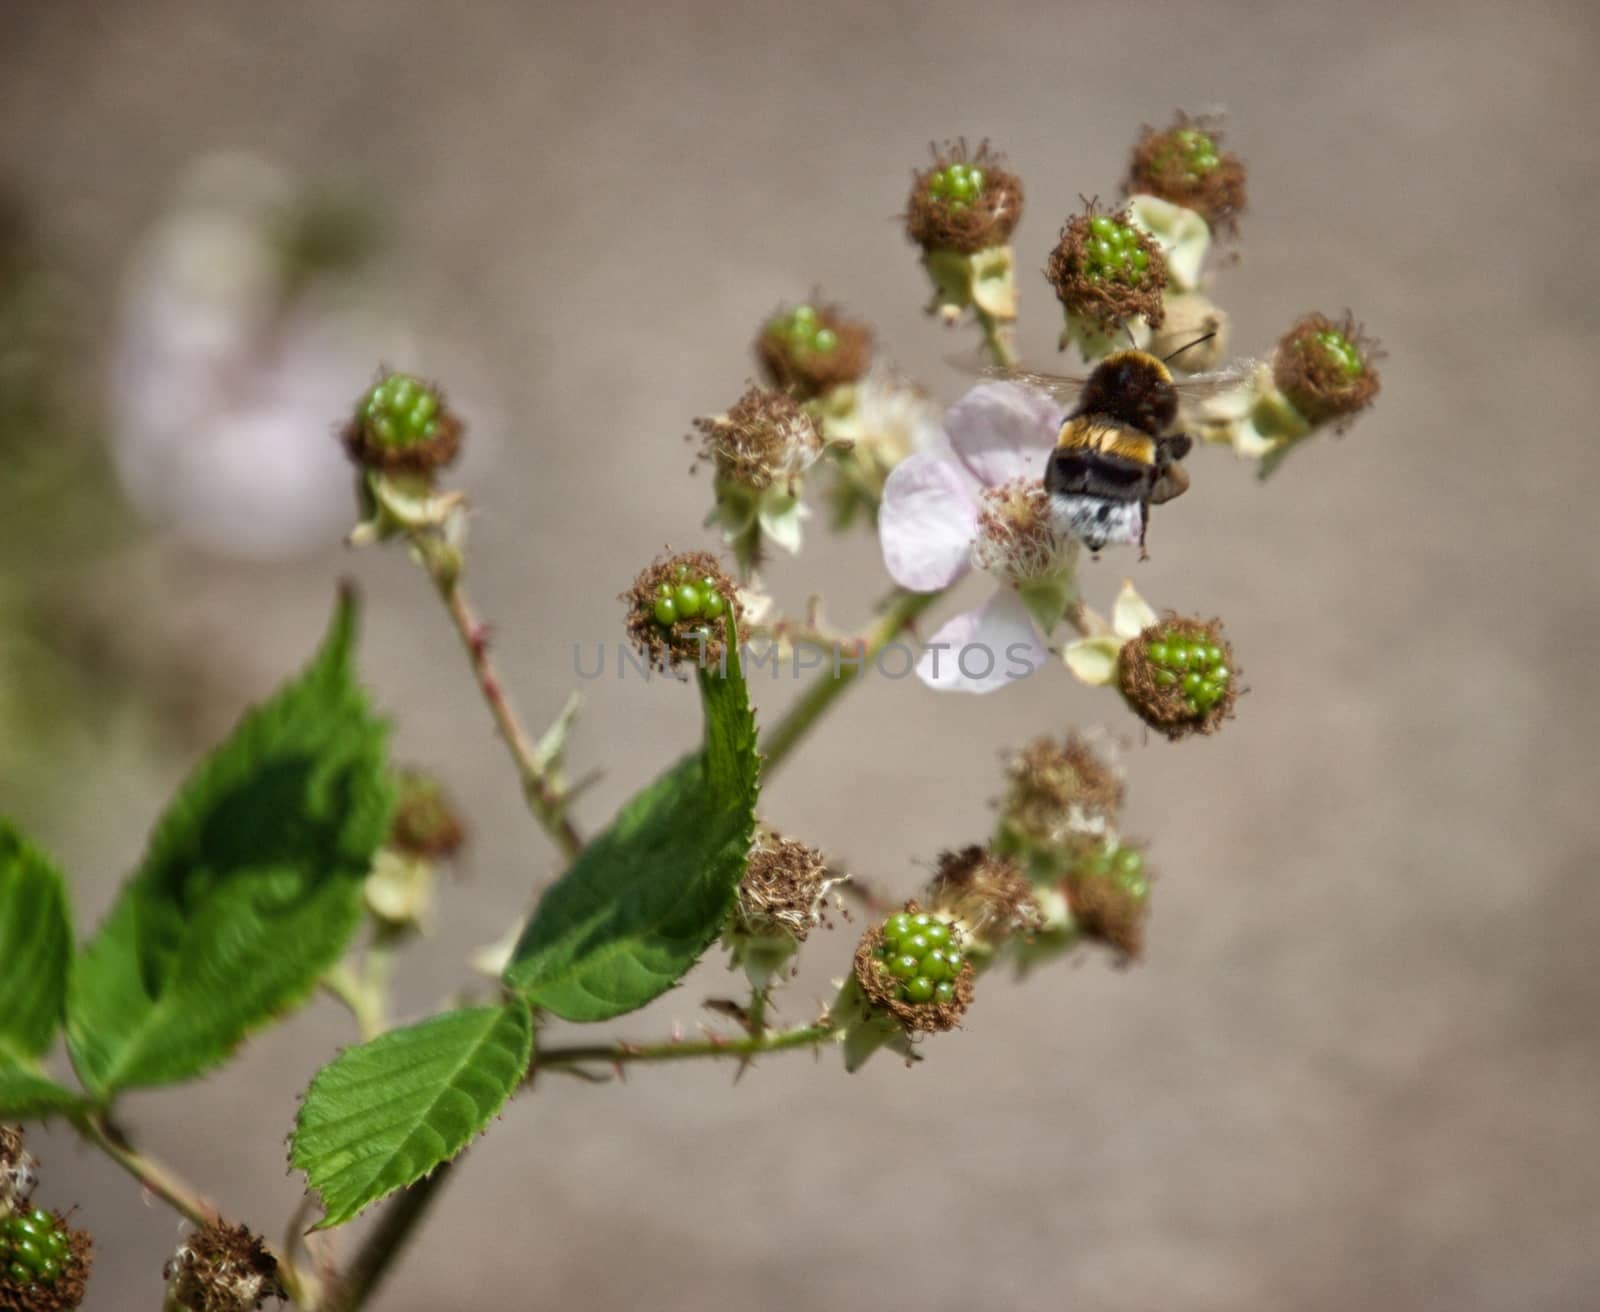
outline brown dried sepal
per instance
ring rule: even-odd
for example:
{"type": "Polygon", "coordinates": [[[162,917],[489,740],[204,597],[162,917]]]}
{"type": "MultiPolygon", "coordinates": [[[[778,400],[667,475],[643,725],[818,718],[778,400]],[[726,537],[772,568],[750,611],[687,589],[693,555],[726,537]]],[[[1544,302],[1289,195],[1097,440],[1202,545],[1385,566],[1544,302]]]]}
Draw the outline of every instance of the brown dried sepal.
{"type": "Polygon", "coordinates": [[[678,564],[688,565],[688,577],[698,585],[701,578],[710,577],[728,605],[737,629],[744,612],[735,586],[714,555],[703,551],[693,551],[660,557],[638,575],[631,588],[619,598],[629,606],[624,624],[629,639],[653,670],[670,671],[684,663],[703,664],[706,669],[719,669],[725,653],[724,617],[709,619],[703,617],[679,618],[670,626],[660,624],[653,615],[659,584],[673,581],[678,564]]]}
{"type": "Polygon", "coordinates": [[[1374,362],[1384,357],[1378,342],[1365,334],[1348,310],[1338,321],[1316,312],[1301,317],[1279,341],[1273,360],[1274,383],[1301,415],[1314,425],[1332,423],[1341,430],[1357,413],[1371,405],[1380,391],[1381,381],[1374,362]],[[1325,331],[1339,333],[1356,349],[1362,364],[1362,372],[1353,378],[1346,376],[1317,336],[1325,331]]]}
{"type": "Polygon", "coordinates": [[[1179,617],[1170,613],[1123,645],[1118,662],[1118,683],[1127,703],[1143,721],[1175,741],[1194,734],[1216,733],[1224,720],[1231,717],[1241,689],[1232,649],[1223,634],[1220,620],[1179,617]],[[1206,713],[1198,715],[1184,698],[1181,681],[1165,686],[1156,679],[1156,668],[1148,657],[1149,645],[1170,633],[1188,641],[1201,641],[1220,648],[1230,675],[1224,694],[1206,713]]]}
{"type": "Polygon", "coordinates": [[[37,1160],[26,1150],[24,1134],[19,1126],[0,1125],[0,1216],[10,1209],[26,1202],[37,1179],[37,1160]]]}
{"type": "Polygon", "coordinates": [[[1063,881],[1062,888],[1075,922],[1086,937],[1108,944],[1118,952],[1124,965],[1137,960],[1143,953],[1145,927],[1149,917],[1150,901],[1148,894],[1140,896],[1123,887],[1112,876],[1098,875],[1070,875],[1063,881]]]}
{"type": "Polygon", "coordinates": [[[1061,842],[1074,825],[1074,811],[1085,817],[1096,815],[1113,818],[1120,809],[1125,794],[1122,778],[1078,735],[1070,732],[1059,742],[1047,734],[1032,740],[1008,759],[1006,771],[1009,786],[1002,804],[1004,820],[1021,836],[1043,845],[1061,842]]]}
{"type": "Polygon", "coordinates": [[[1245,165],[1238,156],[1220,151],[1222,140],[1220,120],[1212,116],[1191,117],[1180,110],[1171,126],[1160,131],[1145,124],[1131,154],[1129,172],[1123,186],[1124,194],[1149,194],[1199,213],[1214,232],[1237,236],[1238,217],[1247,207],[1247,177],[1245,165]],[[1218,165],[1198,176],[1189,170],[1176,134],[1185,130],[1203,132],[1218,148],[1218,165]]]}
{"type": "Polygon", "coordinates": [[[169,1305],[193,1312],[239,1312],[263,1307],[267,1297],[283,1300],[288,1296],[278,1278],[278,1264],[259,1238],[242,1225],[231,1225],[220,1220],[204,1225],[185,1242],[163,1273],[170,1282],[169,1305]]]}
{"type": "Polygon", "coordinates": [[[817,305],[817,324],[831,330],[838,340],[832,350],[821,352],[796,344],[771,326],[772,320],[765,324],[755,342],[755,351],[768,382],[803,401],[821,396],[837,387],[854,382],[864,376],[870,365],[874,340],[871,328],[863,321],[848,318],[835,305],[817,305]]]}
{"type": "Polygon", "coordinates": [[[737,913],[740,928],[755,934],[785,933],[802,943],[819,920],[823,901],[830,882],[826,860],[819,851],[798,840],[771,833],[761,833],[753,845],[738,892],[737,913]]]}
{"type": "Polygon", "coordinates": [[[32,1282],[21,1285],[12,1282],[4,1269],[0,1266],[0,1312],[67,1312],[78,1307],[83,1299],[92,1264],[92,1239],[88,1232],[71,1227],[63,1213],[51,1212],[55,1225],[67,1236],[68,1254],[60,1275],[49,1284],[32,1282]]]}
{"type": "Polygon", "coordinates": [[[439,407],[435,417],[439,430],[435,437],[404,446],[386,444],[370,433],[362,416],[358,414],[350,419],[340,431],[340,439],[351,461],[362,468],[397,474],[427,475],[452,463],[459,453],[465,432],[465,425],[449,407],[443,390],[432,383],[425,384],[438,397],[439,407]]]}
{"type": "Polygon", "coordinates": [[[1126,208],[1111,215],[1117,223],[1134,227],[1139,248],[1146,252],[1150,262],[1137,286],[1113,277],[1090,278],[1086,258],[1089,243],[1093,240],[1090,223],[1100,212],[1094,201],[1087,202],[1084,212],[1068,220],[1046,265],[1046,275],[1067,313],[1094,323],[1109,336],[1120,331],[1123,324],[1135,317],[1142,317],[1152,329],[1160,327],[1164,319],[1163,293],[1168,283],[1167,263],[1157,241],[1133,224],[1126,208]]]}
{"type": "Polygon", "coordinates": [[[1020,220],[1024,198],[1021,179],[1001,166],[1005,156],[991,149],[986,139],[971,153],[964,138],[954,143],[929,144],[934,163],[915,174],[904,218],[908,237],[926,250],[950,250],[967,256],[1006,243],[1020,220]],[[957,162],[982,168],[985,182],[981,195],[961,209],[929,194],[929,182],[936,172],[957,162]]]}
{"type": "MultiPolygon", "coordinates": [[[[899,981],[889,974],[878,953],[884,942],[881,926],[874,926],[863,935],[854,957],[854,974],[863,991],[873,1005],[891,1016],[909,1033],[945,1032],[956,1027],[971,1003],[975,973],[972,962],[967,959],[954,982],[954,997],[948,1002],[908,1003],[897,998],[899,981]]],[[[914,900],[906,903],[903,910],[915,915],[921,909],[914,900]]]]}
{"type": "Polygon", "coordinates": [[[941,853],[927,894],[933,910],[959,921],[975,938],[993,948],[1016,934],[1034,933],[1042,928],[1043,920],[1031,884],[1016,861],[976,844],[960,849],[941,853]]]}

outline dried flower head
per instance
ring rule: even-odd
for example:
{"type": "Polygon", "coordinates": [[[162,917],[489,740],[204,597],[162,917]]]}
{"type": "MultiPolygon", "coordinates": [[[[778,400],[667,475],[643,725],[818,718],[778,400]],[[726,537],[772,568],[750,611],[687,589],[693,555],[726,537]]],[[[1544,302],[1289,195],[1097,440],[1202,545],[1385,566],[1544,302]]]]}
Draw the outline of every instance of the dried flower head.
{"type": "Polygon", "coordinates": [[[964,139],[942,146],[930,145],[934,163],[915,174],[905,216],[907,236],[926,251],[945,250],[968,255],[1007,243],[1020,218],[1023,201],[1022,181],[1003,167],[1003,156],[992,150],[986,140],[972,153],[964,139]]]}
{"type": "Polygon", "coordinates": [[[1068,220],[1046,266],[1046,274],[1068,315],[1091,323],[1110,335],[1137,316],[1153,328],[1161,327],[1164,316],[1162,294],[1168,283],[1166,260],[1157,241],[1134,224],[1126,208],[1111,214],[1101,213],[1095,201],[1087,201],[1084,212],[1068,220]]]}
{"type": "Polygon", "coordinates": [[[1143,852],[1138,846],[1111,837],[1081,853],[1061,885],[1078,929],[1086,937],[1106,943],[1117,950],[1125,963],[1142,954],[1144,929],[1149,915],[1149,877],[1143,852]]]}
{"type": "Polygon", "coordinates": [[[949,917],[972,944],[992,951],[1014,935],[1032,933],[1043,926],[1031,884],[1016,861],[976,844],[959,850],[942,852],[927,893],[932,912],[949,917]]]}
{"type": "Polygon", "coordinates": [[[25,1206],[38,1182],[38,1162],[26,1149],[23,1133],[20,1127],[0,1125],[0,1216],[25,1206]]]}
{"type": "Polygon", "coordinates": [[[684,663],[702,664],[709,669],[720,665],[725,651],[724,620],[731,606],[736,622],[743,614],[735,587],[712,554],[696,551],[660,557],[639,574],[630,590],[620,597],[629,606],[625,622],[628,637],[653,669],[670,670],[684,663]]]}
{"type": "Polygon", "coordinates": [[[466,841],[465,829],[438,780],[428,773],[414,769],[401,771],[398,781],[398,795],[389,838],[390,845],[406,855],[427,859],[437,859],[454,855],[466,841]]]}
{"type": "Polygon", "coordinates": [[[352,461],[364,468],[388,472],[426,475],[452,462],[459,452],[464,430],[461,420],[448,408],[442,390],[409,374],[384,372],[362,397],[353,416],[341,431],[341,438],[352,461]]]}
{"type": "Polygon", "coordinates": [[[206,1224],[186,1239],[166,1265],[164,1275],[169,1283],[167,1307],[196,1312],[248,1312],[262,1307],[268,1298],[285,1299],[287,1295],[278,1278],[278,1262],[246,1227],[217,1221],[206,1224]]]}
{"type": "Polygon", "coordinates": [[[908,1033],[946,1031],[955,1027],[971,1002],[975,969],[965,955],[965,943],[960,928],[946,916],[922,911],[915,902],[907,902],[904,911],[891,916],[880,926],[871,927],[861,939],[854,960],[854,978],[871,1004],[894,1019],[908,1033]]]}
{"type": "Polygon", "coordinates": [[[1376,341],[1367,337],[1348,311],[1337,321],[1318,313],[1303,315],[1280,340],[1273,358],[1273,381],[1295,408],[1314,426],[1334,421],[1340,427],[1373,402],[1380,389],[1380,378],[1374,363],[1383,356],[1376,341]]]}
{"type": "Polygon", "coordinates": [[[1191,117],[1180,111],[1167,129],[1157,130],[1145,125],[1132,152],[1128,176],[1124,184],[1124,194],[1150,194],[1199,213],[1214,230],[1237,234],[1237,217],[1246,207],[1246,169],[1238,156],[1221,151],[1220,120],[1211,116],[1191,117]]]}
{"type": "Polygon", "coordinates": [[[755,342],[756,353],[768,382],[802,400],[810,400],[861,378],[870,366],[873,342],[871,328],[864,322],[847,318],[836,305],[806,303],[779,311],[765,322],[755,342]]]}
{"type": "Polygon", "coordinates": [[[805,941],[811,930],[823,922],[828,894],[841,879],[829,874],[827,862],[820,852],[802,842],[763,830],[755,838],[738,892],[734,918],[734,931],[756,937],[787,937],[797,943],[805,941]]]}
{"type": "Polygon", "coordinates": [[[798,478],[821,456],[824,442],[814,419],[800,404],[780,391],[752,385],[724,415],[696,418],[692,424],[699,438],[701,458],[714,465],[719,484],[730,484],[757,492],[777,487],[792,490],[798,478]]]}
{"type": "Polygon", "coordinates": [[[1038,737],[1010,756],[1006,764],[1007,789],[1001,801],[1001,831],[1008,844],[1023,850],[1060,850],[1086,837],[1099,838],[1111,830],[1124,797],[1122,776],[1081,737],[1070,733],[1059,741],[1049,736],[1038,737]]]}
{"type": "Polygon", "coordinates": [[[72,1227],[63,1215],[49,1210],[22,1208],[0,1218],[0,1312],[66,1312],[82,1302],[92,1261],[92,1241],[88,1232],[72,1227]]]}
{"type": "Polygon", "coordinates": [[[1118,682],[1128,704],[1147,723],[1174,740],[1196,733],[1211,734],[1231,715],[1240,690],[1232,650],[1223,635],[1220,621],[1169,616],[1144,629],[1122,647],[1118,664],[1118,682]]]}
{"type": "Polygon", "coordinates": [[[1019,479],[979,491],[978,530],[973,542],[973,564],[1002,581],[1020,588],[1069,573],[1077,554],[1074,541],[1057,531],[1049,493],[1037,479],[1019,479]]]}

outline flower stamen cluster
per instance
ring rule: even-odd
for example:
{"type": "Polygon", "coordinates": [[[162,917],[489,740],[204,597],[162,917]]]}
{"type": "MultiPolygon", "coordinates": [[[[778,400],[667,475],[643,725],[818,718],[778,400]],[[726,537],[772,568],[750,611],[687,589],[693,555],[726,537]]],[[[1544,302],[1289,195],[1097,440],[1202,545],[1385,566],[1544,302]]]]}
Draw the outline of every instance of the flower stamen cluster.
{"type": "Polygon", "coordinates": [[[792,398],[773,389],[750,387],[725,415],[696,418],[692,424],[699,436],[702,458],[714,465],[718,482],[759,492],[778,487],[792,492],[797,480],[821,455],[824,443],[813,417],[792,398]]]}
{"type": "Polygon", "coordinates": [[[1071,571],[1076,554],[1073,542],[1056,530],[1049,494],[1039,480],[1016,479],[996,487],[980,489],[977,533],[973,542],[973,564],[999,579],[1019,587],[1058,577],[1071,571]]]}
{"type": "Polygon", "coordinates": [[[263,1307],[267,1298],[283,1299],[288,1297],[278,1278],[278,1264],[259,1238],[242,1225],[231,1225],[221,1220],[204,1225],[184,1242],[167,1264],[163,1275],[168,1281],[168,1307],[192,1312],[246,1312],[263,1307]]]}

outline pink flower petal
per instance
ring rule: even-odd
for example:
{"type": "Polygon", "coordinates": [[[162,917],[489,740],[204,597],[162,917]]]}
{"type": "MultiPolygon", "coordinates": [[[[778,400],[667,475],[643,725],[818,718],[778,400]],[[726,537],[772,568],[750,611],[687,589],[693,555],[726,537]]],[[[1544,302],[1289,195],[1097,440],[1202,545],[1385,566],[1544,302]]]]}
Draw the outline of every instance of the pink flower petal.
{"type": "Polygon", "coordinates": [[[881,546],[887,571],[901,586],[920,592],[934,591],[949,585],[968,568],[978,520],[977,487],[963,469],[951,459],[924,452],[909,456],[893,470],[886,481],[878,519],[881,546]]]}
{"type": "Polygon", "coordinates": [[[944,428],[964,466],[983,484],[992,488],[1017,478],[1042,478],[1050,449],[1055,445],[1065,412],[1048,394],[1013,382],[988,382],[977,385],[945,412],[944,428]]]}
{"type": "Polygon", "coordinates": [[[938,690],[983,693],[994,691],[1041,668],[1049,657],[1027,610],[1013,589],[998,589],[982,609],[959,614],[940,628],[929,640],[916,668],[922,682],[938,690]]]}

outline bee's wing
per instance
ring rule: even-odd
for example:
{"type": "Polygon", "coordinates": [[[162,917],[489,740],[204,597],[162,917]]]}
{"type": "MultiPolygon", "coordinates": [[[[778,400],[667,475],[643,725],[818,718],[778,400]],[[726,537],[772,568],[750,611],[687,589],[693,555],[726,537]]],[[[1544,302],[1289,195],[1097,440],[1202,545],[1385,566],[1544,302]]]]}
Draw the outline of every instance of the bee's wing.
{"type": "Polygon", "coordinates": [[[1174,375],[1174,388],[1182,398],[1194,400],[1205,399],[1236,387],[1247,380],[1256,370],[1260,362],[1251,358],[1240,358],[1216,370],[1187,375],[1174,375]]]}
{"type": "Polygon", "coordinates": [[[1024,369],[1017,367],[1005,367],[968,357],[948,357],[950,364],[968,374],[992,381],[1008,381],[1020,383],[1044,392],[1064,403],[1073,402],[1087,384],[1087,376],[1059,374],[1024,369]]]}

